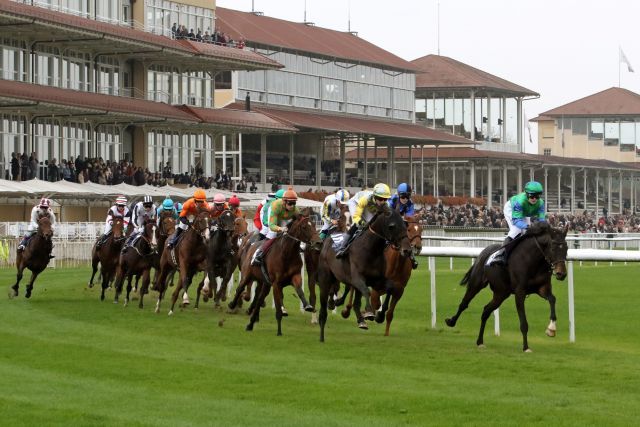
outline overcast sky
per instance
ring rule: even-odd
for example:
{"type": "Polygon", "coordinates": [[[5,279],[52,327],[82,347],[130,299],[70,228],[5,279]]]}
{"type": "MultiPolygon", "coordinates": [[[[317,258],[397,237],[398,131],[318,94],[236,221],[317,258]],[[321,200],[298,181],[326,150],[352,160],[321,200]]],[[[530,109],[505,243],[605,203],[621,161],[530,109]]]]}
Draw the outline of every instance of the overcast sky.
{"type": "MultiPolygon", "coordinates": [[[[400,0],[393,2],[381,0],[307,0],[307,20],[326,28],[347,31],[349,3],[351,11],[351,30],[358,32],[359,36],[407,60],[438,53],[438,3],[440,12],[440,53],[540,93],[540,99],[525,101],[524,107],[527,117],[532,118],[545,111],[605,89],[618,85],[619,45],[636,71],[630,74],[621,63],[621,86],[640,94],[640,24],[640,1],[636,0],[400,0]]],[[[292,21],[303,22],[305,0],[254,0],[255,9],[273,17],[292,21]]],[[[216,0],[218,6],[251,12],[252,0],[216,0]]],[[[526,143],[527,152],[535,152],[535,145],[526,143]]],[[[536,142],[536,125],[532,124],[533,135],[536,142]]]]}

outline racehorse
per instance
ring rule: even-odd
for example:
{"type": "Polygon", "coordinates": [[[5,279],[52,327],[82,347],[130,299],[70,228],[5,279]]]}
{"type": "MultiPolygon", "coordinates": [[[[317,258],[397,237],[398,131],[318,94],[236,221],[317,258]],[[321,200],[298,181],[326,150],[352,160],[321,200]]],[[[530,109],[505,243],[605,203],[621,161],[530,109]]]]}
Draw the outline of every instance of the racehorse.
{"type": "Polygon", "coordinates": [[[173,249],[165,248],[161,257],[160,264],[160,273],[157,284],[159,293],[155,311],[159,313],[161,301],[167,288],[167,277],[171,271],[178,268],[180,280],[180,284],[174,291],[172,297],[172,305],[168,315],[172,315],[176,301],[181,290],[184,290],[183,297],[184,305],[188,304],[187,290],[196,272],[205,269],[207,250],[206,251],[210,233],[209,226],[209,211],[201,211],[193,221],[188,230],[183,233],[176,245],[173,249]]]}
{"type": "Polygon", "coordinates": [[[117,217],[113,219],[111,234],[98,250],[96,248],[97,241],[92,248],[92,274],[89,283],[89,287],[93,287],[93,280],[97,271],[98,264],[100,264],[100,272],[102,279],[101,301],[105,299],[105,291],[109,286],[109,284],[114,277],[119,260],[119,254],[125,239],[123,232],[124,225],[123,218],[117,217]]]}
{"type": "Polygon", "coordinates": [[[305,307],[309,306],[301,289],[302,281],[301,271],[302,263],[300,256],[300,244],[315,246],[320,243],[319,238],[314,226],[306,215],[296,214],[287,225],[288,231],[275,237],[271,248],[264,256],[262,266],[252,266],[251,261],[254,253],[260,245],[260,243],[252,245],[246,249],[246,253],[241,262],[241,279],[233,299],[229,304],[229,309],[234,310],[246,286],[256,280],[258,284],[254,298],[250,307],[251,316],[250,322],[246,327],[246,331],[252,331],[255,323],[259,321],[259,313],[266,297],[269,293],[269,287],[273,288],[277,325],[277,335],[282,336],[281,322],[283,315],[283,287],[292,283],[305,307]]]}
{"type": "Polygon", "coordinates": [[[116,275],[114,303],[117,303],[122,290],[124,280],[127,279],[127,291],[124,303],[125,308],[130,300],[130,293],[132,288],[131,284],[133,276],[136,275],[136,282],[141,275],[142,277],[142,284],[140,289],[139,304],[139,308],[143,308],[143,297],[147,293],[150,280],[150,272],[152,267],[158,264],[158,254],[156,246],[153,242],[155,221],[149,220],[145,222],[142,234],[133,245],[124,252],[120,254],[120,258],[116,275]]]}
{"type": "MultiPolygon", "coordinates": [[[[390,329],[390,325],[393,319],[395,308],[401,297],[413,271],[411,259],[402,255],[398,247],[389,244],[384,251],[386,269],[385,275],[392,285],[391,289],[388,290],[380,287],[375,287],[371,289],[371,294],[372,306],[376,311],[376,315],[375,319],[377,323],[382,323],[386,316],[386,321],[385,336],[389,336],[390,329]],[[380,295],[386,294],[384,301],[381,306],[380,297],[380,295]]],[[[416,217],[408,217],[406,215],[404,219],[407,226],[407,234],[412,251],[416,255],[420,254],[422,247],[422,229],[416,217]]],[[[341,313],[343,317],[348,318],[352,304],[350,302],[341,313]]],[[[362,328],[364,321],[360,313],[356,312],[358,325],[362,328]]]]}
{"type": "MultiPolygon", "coordinates": [[[[247,223],[244,217],[237,217],[234,221],[234,231],[232,237],[232,250],[235,252],[229,261],[231,262],[227,265],[227,273],[229,276],[227,279],[222,281],[220,288],[216,294],[214,300],[218,305],[221,300],[226,302],[227,296],[227,289],[229,281],[233,273],[238,266],[240,261],[239,248],[241,243],[247,234],[247,223]]],[[[222,277],[227,277],[226,275],[222,277]]]]}
{"type": "MultiPolygon", "coordinates": [[[[210,296],[211,289],[215,287],[215,278],[222,277],[225,288],[227,283],[230,279],[236,265],[233,260],[236,253],[233,238],[235,227],[235,218],[233,214],[230,210],[225,210],[212,224],[211,236],[207,246],[207,278],[214,285],[204,290],[202,299],[206,302],[210,296]]],[[[206,279],[200,282],[197,289],[197,294],[195,308],[199,308],[199,301],[206,279]]]]}
{"type": "MultiPolygon", "coordinates": [[[[157,253],[158,251],[158,262],[164,249],[165,244],[169,236],[171,236],[175,231],[175,221],[172,211],[161,211],[159,225],[155,230],[157,253]]],[[[156,268],[154,276],[153,283],[156,285],[159,273],[159,266],[155,265],[152,267],[156,268]]],[[[175,270],[169,275],[171,284],[173,285],[173,277],[175,273],[175,270]]],[[[137,278],[136,280],[136,289],[137,287],[137,278]]]]}
{"type": "Polygon", "coordinates": [[[8,296],[12,298],[19,295],[19,284],[23,276],[23,271],[26,267],[32,272],[31,276],[25,292],[25,298],[30,298],[35,280],[40,273],[45,269],[50,260],[49,256],[53,245],[52,240],[53,232],[50,219],[47,217],[41,217],[38,221],[38,226],[36,235],[31,238],[24,250],[18,251],[16,259],[17,275],[16,283],[12,286],[8,296]]]}
{"type": "Polygon", "coordinates": [[[567,228],[555,229],[546,222],[538,222],[529,227],[525,235],[513,241],[507,265],[485,265],[489,256],[502,246],[498,244],[487,246],[479,256],[476,263],[467,271],[460,284],[468,287],[455,315],[445,320],[447,326],[454,327],[461,314],[479,291],[489,284],[493,292],[493,298],[483,309],[479,334],[477,340],[477,346],[483,347],[483,335],[486,322],[492,312],[498,308],[507,297],[514,293],[523,341],[523,351],[530,352],[527,339],[528,327],[524,303],[526,296],[535,293],[548,301],[550,306],[550,321],[546,334],[554,337],[556,328],[555,297],[552,292],[551,280],[552,274],[559,280],[564,280],[567,274],[566,259],[568,248],[566,241],[567,228]]]}
{"type": "MultiPolygon", "coordinates": [[[[390,209],[387,205],[383,205],[377,211],[361,234],[355,238],[345,258],[337,259],[329,238],[325,240],[320,256],[318,275],[320,290],[320,300],[321,306],[319,318],[320,328],[320,341],[324,343],[324,329],[326,324],[328,299],[331,293],[340,282],[353,287],[365,298],[365,312],[363,316],[364,320],[373,320],[374,316],[370,298],[369,287],[383,286],[386,290],[392,288],[392,284],[386,277],[384,252],[387,242],[399,247],[402,255],[408,257],[411,252],[406,226],[400,214],[396,211],[390,209]]],[[[360,313],[359,298],[357,298],[355,307],[356,313],[360,313]]]]}

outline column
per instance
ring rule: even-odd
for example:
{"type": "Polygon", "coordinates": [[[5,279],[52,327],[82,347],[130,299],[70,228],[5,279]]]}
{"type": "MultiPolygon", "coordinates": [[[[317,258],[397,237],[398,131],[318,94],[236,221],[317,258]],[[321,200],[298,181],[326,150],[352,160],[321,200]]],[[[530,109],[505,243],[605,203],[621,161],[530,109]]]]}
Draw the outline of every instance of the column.
{"type": "Polygon", "coordinates": [[[576,206],[575,199],[575,191],[576,179],[575,169],[571,168],[571,187],[570,204],[570,208],[572,215],[575,211],[576,206]]]}
{"type": "Polygon", "coordinates": [[[294,186],[294,166],[295,168],[294,159],[294,144],[295,138],[294,134],[291,134],[289,138],[289,179],[290,185],[294,186]]]}
{"type": "Polygon", "coordinates": [[[485,140],[490,141],[492,135],[491,134],[492,115],[491,112],[491,97],[488,93],[487,96],[487,130],[485,136],[485,140]]]}
{"type": "Polygon", "coordinates": [[[316,151],[315,180],[316,189],[321,189],[321,163],[324,151],[324,146],[325,142],[324,139],[320,139],[320,140],[316,147],[316,151]]]}
{"type": "Polygon", "coordinates": [[[424,191],[424,144],[421,144],[421,183],[420,188],[422,196],[423,195],[425,194],[424,191]]]}
{"type": "Polygon", "coordinates": [[[368,187],[368,137],[364,136],[363,140],[364,150],[364,171],[363,175],[364,185],[366,187],[368,187]]]}
{"type": "Polygon", "coordinates": [[[477,193],[476,192],[476,167],[475,162],[472,161],[470,164],[470,189],[469,193],[470,197],[475,197],[477,193]]]}
{"type": "Polygon", "coordinates": [[[501,135],[501,142],[506,144],[506,98],[504,95],[502,98],[501,120],[502,118],[501,135]]]}
{"type": "Polygon", "coordinates": [[[267,157],[266,148],[267,134],[261,134],[260,157],[260,174],[262,186],[262,192],[268,192],[267,185],[267,178],[266,163],[267,157]]]}
{"type": "Polygon", "coordinates": [[[619,213],[622,214],[623,212],[623,191],[622,193],[623,188],[621,187],[623,187],[622,183],[623,179],[622,171],[619,171],[619,213]]]}
{"type": "Polygon", "coordinates": [[[501,205],[504,206],[505,202],[506,204],[508,194],[507,189],[508,171],[508,167],[506,163],[503,165],[502,184],[502,200],[501,205]]]}
{"type": "Polygon", "coordinates": [[[596,219],[598,218],[599,212],[599,177],[600,173],[599,170],[596,170],[595,190],[596,199],[595,214],[596,219]]]}
{"type": "Polygon", "coordinates": [[[583,169],[583,205],[585,210],[587,209],[587,168],[583,169]]]}
{"type": "MultiPolygon", "coordinates": [[[[547,205],[548,206],[549,202],[548,197],[548,170],[546,166],[544,168],[544,200],[547,205]]],[[[547,211],[548,211],[548,208],[547,207],[547,211]]]]}
{"type": "Polygon", "coordinates": [[[523,170],[522,164],[518,164],[517,171],[517,186],[516,193],[519,193],[521,190],[522,192],[523,185],[522,178],[523,178],[522,174],[523,170]]]}
{"type": "Polygon", "coordinates": [[[389,186],[392,186],[391,181],[392,179],[390,173],[391,175],[390,167],[391,169],[392,159],[392,155],[391,144],[389,141],[386,146],[387,152],[387,164],[386,181],[389,186]]]}
{"type": "Polygon", "coordinates": [[[226,134],[223,134],[222,137],[222,167],[223,173],[226,173],[227,169],[226,164],[226,160],[227,156],[226,151],[226,134]]]}
{"type": "Polygon", "coordinates": [[[608,194],[607,207],[609,216],[612,212],[612,175],[610,170],[608,173],[608,194]]]}
{"type": "Polygon", "coordinates": [[[487,165],[487,204],[488,208],[493,206],[492,189],[493,191],[492,184],[492,166],[490,162],[488,162],[487,165]]]}
{"type": "Polygon", "coordinates": [[[530,167],[529,170],[529,181],[535,181],[535,172],[534,167],[530,167]]]}
{"type": "Polygon", "coordinates": [[[345,142],[344,135],[341,134],[340,137],[340,149],[339,147],[340,153],[340,187],[344,188],[346,185],[346,181],[345,177],[346,169],[345,160],[346,162],[345,153],[345,142]]]}
{"type": "Polygon", "coordinates": [[[561,184],[562,168],[558,167],[557,176],[557,187],[558,195],[557,199],[558,207],[558,211],[560,211],[561,207],[561,199],[562,201],[561,192],[561,184]]]}
{"type": "Polygon", "coordinates": [[[434,195],[437,199],[439,196],[439,147],[437,144],[435,147],[436,158],[435,169],[435,180],[434,178],[435,188],[434,195]]]}
{"type": "Polygon", "coordinates": [[[471,127],[470,131],[471,139],[474,142],[476,137],[475,132],[475,91],[471,89],[470,93],[471,113],[471,127]]]}
{"type": "Polygon", "coordinates": [[[391,177],[388,183],[389,187],[395,187],[397,186],[396,179],[396,172],[395,145],[391,145],[391,143],[389,143],[389,147],[391,154],[390,171],[388,168],[388,174],[391,177]]]}
{"type": "Polygon", "coordinates": [[[413,149],[412,145],[410,144],[408,148],[409,150],[409,157],[408,155],[409,163],[409,179],[407,182],[411,185],[413,190],[415,191],[415,187],[414,180],[413,175],[414,177],[413,170],[414,172],[413,161],[413,153],[412,149],[413,149]]]}
{"type": "Polygon", "coordinates": [[[524,152],[523,135],[523,125],[527,125],[523,123],[522,99],[522,97],[516,98],[517,104],[517,112],[516,116],[517,124],[517,136],[518,152],[524,152]]]}

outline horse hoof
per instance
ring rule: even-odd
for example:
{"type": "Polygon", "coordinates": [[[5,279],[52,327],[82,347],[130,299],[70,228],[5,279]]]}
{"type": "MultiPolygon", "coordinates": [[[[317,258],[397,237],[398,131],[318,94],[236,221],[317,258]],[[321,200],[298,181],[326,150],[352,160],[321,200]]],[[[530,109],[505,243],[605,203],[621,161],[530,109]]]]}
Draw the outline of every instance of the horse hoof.
{"type": "Polygon", "coordinates": [[[123,307],[127,307],[128,306],[128,302],[126,299],[123,304],[123,307]]]}
{"type": "Polygon", "coordinates": [[[309,312],[313,312],[314,310],[313,306],[312,306],[309,304],[304,307],[304,311],[309,312]]]}
{"type": "Polygon", "coordinates": [[[160,310],[161,309],[157,308],[154,310],[156,314],[159,314],[160,310]]]}
{"type": "Polygon", "coordinates": [[[371,312],[366,312],[363,314],[363,318],[368,321],[372,321],[375,320],[375,315],[371,312]]]}
{"type": "Polygon", "coordinates": [[[484,344],[479,344],[476,346],[480,349],[484,349],[486,348],[484,344]]]}
{"type": "Polygon", "coordinates": [[[551,329],[547,328],[545,332],[548,337],[555,337],[556,335],[556,331],[551,329]]]}
{"type": "Polygon", "coordinates": [[[381,311],[377,311],[376,314],[375,318],[375,322],[379,324],[384,322],[385,316],[383,312],[381,311]]]}
{"type": "Polygon", "coordinates": [[[330,311],[335,309],[335,301],[334,301],[330,298],[328,301],[327,307],[330,311]]]}
{"type": "Polygon", "coordinates": [[[364,321],[358,323],[358,328],[365,330],[368,330],[368,324],[364,321]]]}
{"type": "Polygon", "coordinates": [[[31,292],[29,291],[28,290],[25,294],[25,298],[27,298],[27,299],[31,297],[31,292]]]}
{"type": "Polygon", "coordinates": [[[104,301],[105,297],[104,295],[101,295],[100,300],[103,301],[104,301]]]}
{"type": "Polygon", "coordinates": [[[282,316],[284,317],[288,317],[288,313],[283,305],[281,308],[282,316]]]}
{"type": "Polygon", "coordinates": [[[528,348],[523,351],[526,353],[532,353],[533,351],[529,348],[528,348]]]}
{"type": "Polygon", "coordinates": [[[318,324],[318,317],[317,313],[313,312],[315,313],[312,313],[311,322],[311,324],[318,324]]]}
{"type": "Polygon", "coordinates": [[[88,286],[89,288],[93,288],[94,284],[90,282],[89,281],[88,286]]]}
{"type": "Polygon", "coordinates": [[[18,296],[18,291],[13,289],[10,289],[8,293],[8,297],[11,299],[18,296]]]}
{"type": "Polygon", "coordinates": [[[174,314],[173,311],[174,310],[170,310],[168,313],[168,316],[172,316],[174,314]]]}
{"type": "Polygon", "coordinates": [[[247,331],[251,331],[253,330],[253,326],[252,324],[248,324],[245,329],[247,331]]]}
{"type": "Polygon", "coordinates": [[[456,322],[455,322],[450,318],[446,318],[445,320],[445,324],[450,327],[454,327],[456,322]]]}
{"type": "Polygon", "coordinates": [[[340,315],[345,319],[349,318],[350,314],[351,311],[345,308],[346,309],[341,310],[340,315]]]}
{"type": "Polygon", "coordinates": [[[202,295],[202,298],[203,302],[206,302],[204,303],[208,302],[209,298],[208,295],[204,294],[206,295],[202,295]]]}

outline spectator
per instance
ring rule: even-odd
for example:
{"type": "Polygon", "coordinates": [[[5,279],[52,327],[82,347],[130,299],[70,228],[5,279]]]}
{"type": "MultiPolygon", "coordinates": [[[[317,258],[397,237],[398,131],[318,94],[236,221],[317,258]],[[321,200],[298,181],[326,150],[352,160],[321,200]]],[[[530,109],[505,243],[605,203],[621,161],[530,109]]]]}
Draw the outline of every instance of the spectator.
{"type": "Polygon", "coordinates": [[[20,177],[20,161],[18,158],[18,154],[14,152],[12,153],[11,164],[11,171],[12,179],[15,181],[19,181],[20,177]]]}

